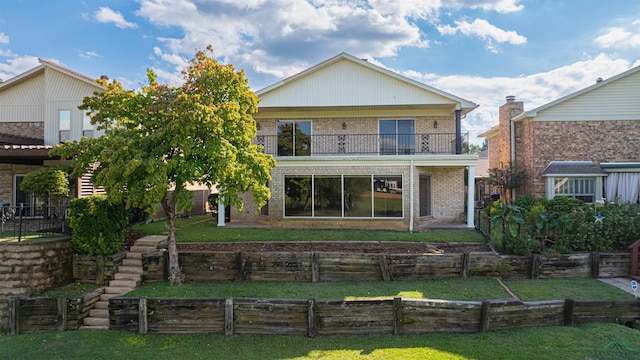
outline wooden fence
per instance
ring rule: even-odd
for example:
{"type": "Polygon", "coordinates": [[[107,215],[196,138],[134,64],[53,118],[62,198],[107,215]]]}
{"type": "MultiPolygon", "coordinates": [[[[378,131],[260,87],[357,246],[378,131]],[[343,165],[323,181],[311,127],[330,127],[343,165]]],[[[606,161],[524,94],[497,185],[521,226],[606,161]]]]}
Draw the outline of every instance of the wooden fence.
{"type": "MultiPolygon", "coordinates": [[[[186,280],[197,281],[298,281],[307,282],[330,281],[384,281],[419,280],[476,276],[500,276],[507,279],[578,278],[603,278],[624,276],[628,274],[631,261],[629,253],[583,253],[548,256],[536,254],[528,257],[496,254],[492,252],[479,252],[440,254],[389,254],[310,252],[272,252],[252,253],[230,252],[185,252],[179,254],[180,267],[186,280]]],[[[167,253],[155,252],[143,255],[144,282],[167,281],[167,253]]]]}
{"type": "Polygon", "coordinates": [[[581,324],[591,322],[609,322],[620,323],[640,321],[640,300],[601,301],[597,300],[579,301],[570,299],[549,301],[523,302],[512,299],[481,301],[457,301],[404,299],[397,297],[392,299],[370,300],[317,300],[257,299],[239,298],[217,299],[123,298],[110,298],[110,317],[111,329],[143,333],[223,333],[227,335],[240,334],[287,334],[309,336],[422,333],[437,332],[482,332],[519,327],[581,324]]]}
{"type": "Polygon", "coordinates": [[[100,285],[107,283],[114,278],[114,275],[119,265],[121,265],[126,255],[126,252],[120,252],[116,254],[105,256],[98,256],[76,255],[73,256],[73,276],[76,281],[87,283],[93,283],[100,285]]]}
{"type": "Polygon", "coordinates": [[[77,298],[57,297],[59,298],[43,297],[30,298],[28,297],[9,297],[8,301],[9,305],[9,315],[8,324],[9,334],[74,330],[78,329],[82,324],[83,319],[87,316],[90,310],[98,300],[100,295],[104,293],[104,288],[100,288],[77,298]]]}

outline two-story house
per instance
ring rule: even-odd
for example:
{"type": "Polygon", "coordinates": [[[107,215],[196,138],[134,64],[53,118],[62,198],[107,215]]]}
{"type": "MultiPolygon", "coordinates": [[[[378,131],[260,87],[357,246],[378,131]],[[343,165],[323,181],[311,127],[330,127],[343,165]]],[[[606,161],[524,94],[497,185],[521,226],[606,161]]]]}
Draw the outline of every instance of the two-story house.
{"type": "MultiPolygon", "coordinates": [[[[20,190],[20,182],[27,173],[40,167],[58,165],[59,159],[50,158],[48,153],[54,145],[67,140],[80,140],[81,136],[89,137],[100,136],[101,132],[93,128],[86,111],[77,109],[84,97],[103,89],[93,79],[52,62],[39,59],[40,65],[26,72],[0,83],[0,204],[14,206],[23,203],[28,215],[37,215],[37,208],[43,199],[36,199],[20,190]]],[[[78,181],[78,188],[74,189],[78,195],[91,193],[95,191],[86,177],[78,181]]]]}
{"type": "Polygon", "coordinates": [[[590,203],[604,198],[609,202],[617,198],[622,201],[638,202],[640,187],[640,65],[606,80],[598,79],[593,85],[526,112],[523,103],[510,96],[499,111],[499,124],[479,136],[488,138],[490,168],[504,167],[511,163],[525,170],[527,176],[525,184],[521,189],[517,189],[517,194],[529,193],[538,197],[570,196],[590,203]]]}
{"type": "Polygon", "coordinates": [[[265,152],[273,155],[277,161],[269,186],[273,195],[267,205],[257,212],[247,196],[244,213],[231,209],[231,221],[261,221],[273,226],[329,228],[380,228],[414,230],[419,227],[438,224],[461,224],[473,227],[474,186],[465,195],[465,181],[473,185],[477,155],[468,155],[468,135],[461,132],[461,119],[478,106],[474,103],[405,77],[348,54],[343,53],[256,92],[261,101],[255,117],[257,132],[255,143],[263,146],[265,152]]]}

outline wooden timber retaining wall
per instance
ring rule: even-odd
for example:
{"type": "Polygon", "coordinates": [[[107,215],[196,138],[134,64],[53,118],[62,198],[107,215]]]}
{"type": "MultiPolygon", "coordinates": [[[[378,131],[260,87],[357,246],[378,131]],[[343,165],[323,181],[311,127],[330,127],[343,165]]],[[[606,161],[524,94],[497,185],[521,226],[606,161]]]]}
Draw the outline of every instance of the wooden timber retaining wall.
{"type": "Polygon", "coordinates": [[[43,289],[50,288],[62,283],[72,282],[72,272],[71,268],[73,251],[69,238],[60,239],[50,240],[39,239],[18,241],[6,241],[0,242],[0,332],[6,332],[8,321],[8,298],[11,296],[28,295],[43,289]]]}
{"type": "Polygon", "coordinates": [[[8,298],[8,333],[13,334],[72,330],[76,330],[81,326],[84,319],[104,292],[104,288],[100,288],[77,298],[71,298],[61,297],[57,298],[47,297],[40,297],[32,298],[20,296],[8,298]]]}
{"type": "Polygon", "coordinates": [[[114,275],[117,271],[118,266],[121,265],[126,255],[126,252],[120,252],[116,254],[104,256],[73,255],[73,276],[76,281],[87,283],[94,283],[98,285],[102,285],[113,279],[114,275]]]}
{"type": "MultiPolygon", "coordinates": [[[[491,252],[479,252],[440,254],[392,254],[305,252],[263,252],[259,253],[221,252],[183,252],[178,253],[182,273],[186,280],[197,281],[297,281],[307,282],[330,281],[384,281],[419,280],[476,276],[499,276],[506,279],[581,278],[604,278],[626,276],[629,272],[631,262],[630,253],[582,253],[557,255],[548,257],[536,254],[528,257],[522,256],[501,255],[491,252]]],[[[159,251],[143,255],[144,282],[166,281],[168,260],[165,252],[159,251]]]]}
{"type": "Polygon", "coordinates": [[[403,299],[398,297],[393,299],[377,300],[334,300],[322,301],[310,299],[304,300],[233,298],[224,299],[110,298],[110,329],[144,333],[223,333],[227,335],[240,334],[287,334],[307,336],[390,334],[444,332],[480,332],[519,327],[581,324],[591,322],[606,322],[621,323],[640,320],[640,300],[596,301],[561,300],[530,302],[522,302],[512,299],[484,301],[455,301],[403,299]]]}

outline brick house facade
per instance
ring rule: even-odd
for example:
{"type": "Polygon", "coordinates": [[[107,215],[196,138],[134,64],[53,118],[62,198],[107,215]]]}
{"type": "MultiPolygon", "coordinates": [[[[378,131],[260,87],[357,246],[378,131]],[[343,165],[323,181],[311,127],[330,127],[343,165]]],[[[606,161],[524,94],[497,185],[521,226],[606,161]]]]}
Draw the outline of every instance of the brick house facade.
{"type": "Polygon", "coordinates": [[[257,92],[261,100],[258,111],[255,115],[257,134],[254,142],[264,146],[264,151],[274,156],[276,163],[269,185],[272,195],[266,207],[257,211],[249,195],[245,197],[244,213],[231,208],[231,221],[261,222],[282,227],[414,229],[435,224],[463,224],[473,227],[473,211],[465,224],[464,213],[473,208],[473,190],[465,197],[465,169],[470,169],[468,180],[472,183],[478,155],[469,155],[466,149],[468,138],[460,129],[460,118],[475,108],[476,104],[409,79],[344,53],[257,92]]]}
{"type": "Polygon", "coordinates": [[[640,66],[608,79],[598,82],[591,86],[552,102],[529,111],[524,111],[522,102],[517,102],[514,97],[507,97],[507,101],[499,110],[499,125],[479,136],[488,138],[489,146],[490,167],[504,167],[511,162],[525,170],[527,177],[524,186],[515,194],[531,194],[538,197],[552,198],[558,195],[580,198],[588,202],[594,202],[603,198],[612,202],[616,197],[625,201],[638,202],[638,191],[640,180],[640,66]],[[510,146],[514,146],[513,154],[510,146]]]}

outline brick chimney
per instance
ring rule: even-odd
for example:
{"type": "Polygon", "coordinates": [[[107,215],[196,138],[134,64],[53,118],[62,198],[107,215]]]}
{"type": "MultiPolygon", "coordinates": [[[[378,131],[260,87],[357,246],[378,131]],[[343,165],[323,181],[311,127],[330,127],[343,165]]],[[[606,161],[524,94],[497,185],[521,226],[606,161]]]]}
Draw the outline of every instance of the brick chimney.
{"type": "Polygon", "coordinates": [[[522,101],[516,101],[516,96],[510,95],[506,97],[506,103],[499,107],[499,142],[500,146],[499,155],[499,162],[501,165],[508,166],[511,162],[511,147],[512,143],[511,138],[513,133],[512,130],[512,118],[524,112],[524,105],[522,101]]]}

